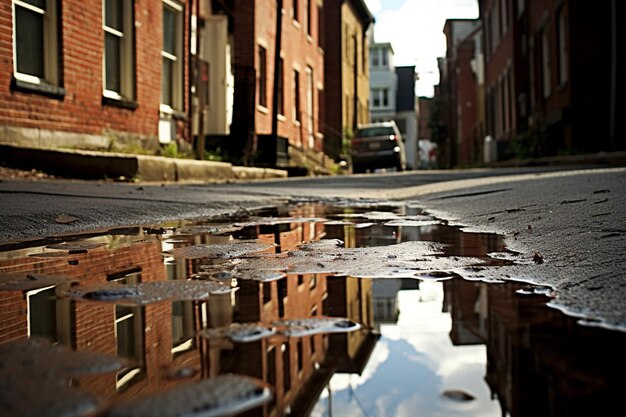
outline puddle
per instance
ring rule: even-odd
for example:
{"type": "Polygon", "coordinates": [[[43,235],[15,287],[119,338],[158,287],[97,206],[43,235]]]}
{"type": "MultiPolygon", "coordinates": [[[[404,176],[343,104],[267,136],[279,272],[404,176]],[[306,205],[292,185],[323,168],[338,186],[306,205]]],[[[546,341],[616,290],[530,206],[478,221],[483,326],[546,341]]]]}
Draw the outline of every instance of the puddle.
{"type": "Polygon", "coordinates": [[[303,200],[302,204],[251,213],[244,211],[218,219],[132,228],[0,248],[0,402],[6,415],[104,416],[181,415],[192,416],[253,415],[292,416],[494,415],[597,415],[617,405],[621,381],[619,365],[625,334],[589,326],[550,307],[551,289],[505,281],[491,272],[501,266],[536,263],[506,250],[499,235],[464,232],[409,206],[364,200],[358,204],[316,205],[303,200]]]}

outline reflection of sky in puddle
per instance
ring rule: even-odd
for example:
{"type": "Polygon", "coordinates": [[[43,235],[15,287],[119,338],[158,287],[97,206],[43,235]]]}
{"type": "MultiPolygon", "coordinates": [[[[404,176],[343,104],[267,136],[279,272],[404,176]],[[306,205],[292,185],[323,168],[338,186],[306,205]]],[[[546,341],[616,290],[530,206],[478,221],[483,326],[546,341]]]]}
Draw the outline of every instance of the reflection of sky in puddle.
{"type": "Polygon", "coordinates": [[[398,292],[398,305],[400,312],[397,323],[380,325],[380,331],[382,336],[372,354],[361,376],[354,374],[335,374],[330,381],[330,400],[328,390],[324,390],[311,416],[317,417],[335,415],[342,416],[452,416],[456,415],[495,416],[501,414],[498,401],[490,398],[490,392],[484,378],[486,371],[486,349],[484,345],[464,346],[453,346],[449,336],[452,322],[449,314],[442,312],[444,285],[440,282],[421,282],[419,290],[402,290],[398,292]],[[440,394],[447,389],[459,389],[475,396],[475,401],[459,402],[445,398],[440,394]]]}
{"type": "MultiPolygon", "coordinates": [[[[253,377],[272,388],[274,399],[246,415],[305,417],[312,408],[314,416],[411,416],[500,415],[500,408],[511,415],[540,415],[559,407],[558,415],[603,415],[619,398],[622,376],[615,364],[622,355],[625,335],[582,326],[545,305],[551,290],[518,283],[492,284],[505,266],[535,263],[506,250],[499,235],[463,232],[409,207],[330,207],[312,205],[269,209],[262,212],[212,221],[159,227],[119,229],[108,234],[59,238],[0,248],[0,293],[3,323],[0,327],[0,345],[36,335],[82,352],[112,353],[128,361],[125,370],[80,378],[70,392],[95,394],[105,407],[125,402],[140,393],[157,398],[171,388],[179,399],[179,386],[232,373],[253,377]],[[465,394],[475,398],[469,401],[453,400],[465,394]],[[328,317],[340,320],[330,327],[328,317]],[[213,290],[226,286],[227,294],[213,290]]],[[[0,404],[20,404],[26,416],[49,408],[47,401],[58,406],[57,393],[37,385],[39,403],[20,401],[15,389],[31,393],[32,369],[17,373],[0,363],[0,381],[14,390],[0,389],[0,404]]],[[[70,407],[77,401],[63,396],[70,407]]],[[[7,353],[0,359],[15,359],[7,353]]],[[[193,405],[181,399],[179,405],[193,405]]]]}

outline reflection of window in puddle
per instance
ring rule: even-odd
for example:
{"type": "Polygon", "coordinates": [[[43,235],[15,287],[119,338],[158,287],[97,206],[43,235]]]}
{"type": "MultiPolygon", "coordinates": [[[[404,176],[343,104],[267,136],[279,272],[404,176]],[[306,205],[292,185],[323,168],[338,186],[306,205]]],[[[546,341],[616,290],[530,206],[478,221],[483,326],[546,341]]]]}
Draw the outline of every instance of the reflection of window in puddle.
{"type": "Polygon", "coordinates": [[[289,343],[284,343],[286,344],[281,345],[282,356],[283,360],[283,365],[284,391],[285,395],[288,393],[291,387],[291,376],[290,353],[290,347],[289,343]]]}
{"type": "Polygon", "coordinates": [[[41,337],[49,340],[54,343],[60,343],[71,347],[75,347],[75,328],[73,325],[74,321],[72,317],[71,302],[68,298],[57,297],[57,290],[66,290],[65,286],[50,286],[26,292],[28,311],[28,337],[41,337]]]}
{"type": "MultiPolygon", "coordinates": [[[[172,348],[171,352],[173,357],[196,348],[195,334],[196,324],[193,301],[176,301],[172,303],[172,348]]],[[[180,260],[168,257],[168,262],[166,262],[166,270],[168,280],[186,280],[188,275],[186,262],[180,260]]]]}
{"type": "MultiPolygon", "coordinates": [[[[272,387],[276,387],[276,353],[277,349],[273,346],[269,346],[267,350],[266,356],[267,364],[266,368],[267,370],[266,380],[272,387]]],[[[273,395],[268,407],[271,412],[276,405],[276,395],[273,395]]]]}
{"type": "MultiPolygon", "coordinates": [[[[144,337],[145,321],[145,312],[144,307],[115,305],[115,331],[117,347],[117,355],[132,360],[134,366],[131,366],[117,373],[116,378],[116,387],[119,392],[127,389],[134,384],[145,377],[146,372],[145,357],[145,341],[144,337]]],[[[136,269],[119,273],[107,275],[107,281],[128,285],[135,285],[141,282],[141,271],[136,269]]]]}

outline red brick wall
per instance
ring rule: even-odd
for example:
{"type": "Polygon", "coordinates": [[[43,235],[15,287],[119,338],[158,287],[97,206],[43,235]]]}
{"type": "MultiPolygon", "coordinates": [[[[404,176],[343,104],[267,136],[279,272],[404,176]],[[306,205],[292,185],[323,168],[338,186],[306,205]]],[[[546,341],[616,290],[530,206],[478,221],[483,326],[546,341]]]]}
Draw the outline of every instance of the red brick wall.
{"type": "MultiPolygon", "coordinates": [[[[299,0],[299,18],[297,24],[293,19],[292,1],[285,0],[283,4],[281,48],[283,61],[283,97],[284,117],[278,120],[278,135],[289,138],[290,145],[308,149],[307,86],[306,66],[312,67],[313,73],[313,133],[322,132],[318,118],[318,85],[324,84],[324,57],[318,47],[319,32],[317,2],[313,1],[311,37],[307,35],[306,21],[306,0],[299,0]],[[294,90],[294,66],[299,72],[299,86],[301,121],[300,125],[294,122],[295,95],[294,90]]],[[[254,28],[255,32],[250,41],[254,45],[246,45],[247,48],[253,47],[254,64],[257,71],[257,90],[255,103],[259,104],[258,93],[258,49],[260,38],[264,42],[267,53],[267,110],[257,107],[255,113],[257,134],[270,134],[272,117],[272,94],[274,82],[275,38],[276,28],[276,2],[257,1],[254,12],[256,21],[254,28]]],[[[236,8],[247,7],[238,3],[236,8]]]]}
{"type": "Polygon", "coordinates": [[[477,123],[477,111],[476,113],[477,102],[476,98],[477,90],[476,80],[471,67],[471,61],[474,56],[473,43],[472,38],[462,43],[457,49],[457,59],[456,63],[458,70],[457,75],[458,79],[457,104],[460,108],[460,138],[459,155],[458,164],[465,165],[475,162],[474,157],[476,145],[475,140],[474,130],[477,123]]]}
{"type": "MultiPolygon", "coordinates": [[[[161,84],[162,3],[149,0],[136,0],[134,13],[135,23],[135,55],[136,101],[138,108],[133,110],[102,104],[103,66],[102,0],[58,0],[60,13],[59,46],[61,86],[65,89],[65,97],[53,98],[36,93],[10,90],[13,76],[12,11],[12,0],[0,0],[0,125],[99,135],[109,131],[126,133],[157,138],[161,84]]],[[[187,76],[188,56],[184,53],[183,72],[185,81],[183,103],[187,109],[189,86],[187,76]]],[[[185,7],[183,27],[187,27],[189,7],[185,7]]],[[[188,45],[188,33],[185,29],[184,45],[188,45]]],[[[181,1],[189,5],[189,0],[181,1]]]]}
{"type": "MultiPolygon", "coordinates": [[[[167,279],[161,253],[161,243],[156,241],[110,250],[102,248],[69,257],[55,258],[20,257],[0,260],[0,273],[24,272],[71,277],[83,284],[105,283],[108,275],[131,270],[141,270],[141,282],[160,281],[167,279]],[[68,259],[78,259],[78,265],[69,265],[68,259]]],[[[146,390],[157,391],[178,382],[164,377],[164,373],[173,367],[183,365],[199,369],[201,359],[198,350],[183,353],[174,359],[171,352],[172,344],[172,329],[170,325],[172,318],[171,301],[165,301],[144,307],[145,328],[144,339],[146,374],[145,379],[133,385],[121,395],[131,397],[146,390]]],[[[75,330],[76,350],[116,354],[115,317],[115,306],[107,303],[75,302],[72,307],[75,311],[75,330]]],[[[26,294],[22,291],[0,292],[0,343],[27,337],[28,322],[26,294]]],[[[113,398],[118,396],[115,385],[115,373],[80,378],[82,388],[95,393],[104,398],[113,398]]]]}

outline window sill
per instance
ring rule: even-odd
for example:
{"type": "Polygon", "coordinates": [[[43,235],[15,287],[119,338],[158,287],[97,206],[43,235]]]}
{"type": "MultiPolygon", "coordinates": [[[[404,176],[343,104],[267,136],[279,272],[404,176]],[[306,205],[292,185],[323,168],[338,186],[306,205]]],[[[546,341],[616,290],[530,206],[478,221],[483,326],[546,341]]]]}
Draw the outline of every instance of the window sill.
{"type": "Polygon", "coordinates": [[[187,115],[183,112],[174,109],[167,105],[161,104],[160,107],[160,117],[167,116],[172,118],[176,120],[181,120],[185,121],[189,119],[188,118],[187,115]]]}
{"type": "Polygon", "coordinates": [[[119,99],[106,96],[102,96],[102,104],[111,106],[118,107],[130,110],[136,110],[138,107],[138,103],[135,101],[122,98],[119,99]]]}
{"type": "Polygon", "coordinates": [[[311,44],[313,43],[313,38],[311,34],[307,34],[306,38],[307,38],[308,43],[311,44]]]}
{"type": "Polygon", "coordinates": [[[299,22],[299,21],[294,19],[293,21],[292,19],[292,24],[294,27],[295,28],[299,30],[301,27],[300,23],[299,22]]]}
{"type": "Polygon", "coordinates": [[[269,113],[269,109],[266,107],[262,105],[257,105],[257,109],[260,113],[267,114],[269,113]]]}
{"type": "Polygon", "coordinates": [[[63,100],[66,93],[65,89],[59,86],[41,83],[33,83],[22,80],[13,77],[11,84],[11,91],[17,91],[27,93],[31,93],[40,94],[51,98],[63,100]]]}
{"type": "Polygon", "coordinates": [[[278,120],[284,122],[287,120],[285,116],[281,114],[278,114],[277,117],[278,120]]]}

